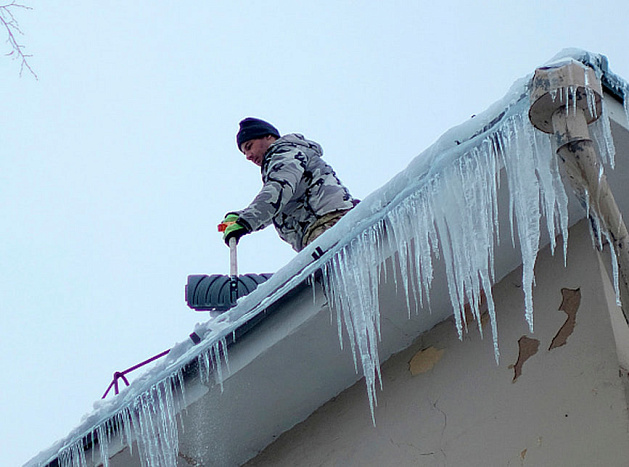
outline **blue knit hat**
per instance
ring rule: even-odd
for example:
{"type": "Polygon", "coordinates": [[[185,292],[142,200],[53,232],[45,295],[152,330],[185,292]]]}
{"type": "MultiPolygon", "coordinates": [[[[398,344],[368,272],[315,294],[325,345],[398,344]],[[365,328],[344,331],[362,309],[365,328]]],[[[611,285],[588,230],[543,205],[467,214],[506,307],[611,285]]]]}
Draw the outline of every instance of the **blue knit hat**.
{"type": "Polygon", "coordinates": [[[260,138],[268,135],[272,135],[278,138],[281,136],[278,131],[272,124],[256,118],[249,117],[244,119],[240,123],[240,128],[237,134],[237,141],[238,149],[241,149],[242,144],[250,140],[260,138]]]}

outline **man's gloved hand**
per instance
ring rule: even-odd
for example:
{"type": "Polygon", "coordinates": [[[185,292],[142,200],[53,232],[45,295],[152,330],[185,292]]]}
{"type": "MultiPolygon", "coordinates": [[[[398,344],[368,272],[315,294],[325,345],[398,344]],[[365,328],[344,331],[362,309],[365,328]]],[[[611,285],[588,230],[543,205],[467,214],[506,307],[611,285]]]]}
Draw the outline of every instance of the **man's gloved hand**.
{"type": "Polygon", "coordinates": [[[228,213],[218,227],[219,232],[223,232],[223,239],[228,246],[230,238],[235,237],[237,242],[244,235],[248,233],[248,229],[243,226],[237,222],[239,216],[234,213],[228,213]]]}

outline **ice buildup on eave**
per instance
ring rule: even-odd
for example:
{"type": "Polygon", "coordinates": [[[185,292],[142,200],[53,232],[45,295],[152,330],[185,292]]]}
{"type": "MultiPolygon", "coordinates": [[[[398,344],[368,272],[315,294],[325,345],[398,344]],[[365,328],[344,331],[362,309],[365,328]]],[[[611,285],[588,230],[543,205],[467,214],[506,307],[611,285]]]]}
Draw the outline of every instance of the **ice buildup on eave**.
{"type": "MultiPolygon", "coordinates": [[[[505,98],[483,113],[444,134],[436,143],[412,161],[408,168],[362,202],[335,226],[231,310],[218,318],[198,327],[195,332],[204,338],[196,347],[187,341],[175,347],[166,360],[112,400],[100,404],[92,415],[66,439],[36,458],[30,465],[45,465],[57,458],[61,466],[86,466],[84,448],[95,432],[103,464],[107,467],[108,443],[112,433],[118,433],[128,445],[137,440],[143,465],[168,465],[177,451],[177,413],[183,402],[182,368],[196,360],[203,380],[214,378],[220,385],[227,371],[227,337],[234,339],[235,331],[295,287],[321,270],[325,289],[337,317],[339,339],[343,347],[343,330],[347,333],[356,369],[364,374],[373,417],[380,366],[378,347],[380,332],[380,313],[377,286],[386,256],[398,253],[402,273],[392,278],[406,296],[410,314],[415,312],[410,303],[429,305],[435,261],[444,261],[449,293],[459,337],[467,327],[464,305],[469,303],[475,320],[480,323],[480,296],[486,296],[496,361],[499,357],[496,321],[491,288],[494,283],[494,254],[499,238],[497,194],[503,169],[508,185],[512,243],[521,249],[526,320],[533,331],[532,289],[534,282],[534,268],[542,233],[547,232],[554,252],[556,235],[562,234],[564,255],[567,243],[568,223],[567,197],[549,136],[533,129],[528,119],[530,75],[516,82],[505,98]],[[311,256],[317,246],[324,252],[314,263],[311,256]]],[[[554,61],[574,60],[590,64],[600,77],[604,73],[623,97],[627,95],[628,85],[607,70],[604,57],[570,49],[557,56],[554,61]]],[[[592,132],[603,160],[613,165],[614,151],[606,110],[603,106],[603,116],[593,125],[592,132]]]]}
{"type": "MultiPolygon", "coordinates": [[[[382,243],[387,242],[390,251],[398,253],[402,274],[400,280],[409,305],[409,295],[413,295],[414,303],[428,303],[435,259],[442,260],[445,265],[450,299],[459,337],[467,327],[465,305],[469,304],[475,320],[480,324],[480,306],[482,295],[486,297],[490,320],[496,361],[499,357],[496,320],[491,288],[494,283],[494,251],[499,239],[498,206],[497,196],[501,169],[505,172],[509,195],[509,214],[513,247],[519,244],[523,271],[522,280],[525,304],[525,318],[533,333],[533,299],[534,269],[543,230],[547,232],[554,254],[556,234],[561,234],[565,259],[568,231],[568,198],[560,175],[554,142],[549,135],[534,129],[528,118],[530,102],[528,85],[532,80],[528,77],[516,83],[503,101],[475,119],[447,133],[434,145],[413,161],[409,167],[384,188],[394,194],[385,205],[377,205],[370,225],[340,242],[324,268],[324,283],[338,316],[340,337],[343,324],[349,336],[352,353],[359,359],[366,382],[373,417],[379,371],[378,347],[379,335],[378,279],[384,263],[382,243]],[[471,135],[466,130],[475,127],[471,135]]],[[[592,125],[592,135],[603,161],[613,168],[615,152],[608,115],[603,101],[602,114],[592,125]]],[[[552,60],[552,67],[572,61],[579,63],[585,74],[585,66],[575,58],[588,58],[601,80],[601,58],[577,51],[576,56],[561,55],[552,60]]],[[[587,93],[589,108],[596,108],[593,93],[587,93]]],[[[625,97],[627,87],[618,80],[625,97]]],[[[374,198],[373,203],[381,203],[383,198],[374,198]]],[[[574,90],[558,90],[567,93],[574,90]]]]}

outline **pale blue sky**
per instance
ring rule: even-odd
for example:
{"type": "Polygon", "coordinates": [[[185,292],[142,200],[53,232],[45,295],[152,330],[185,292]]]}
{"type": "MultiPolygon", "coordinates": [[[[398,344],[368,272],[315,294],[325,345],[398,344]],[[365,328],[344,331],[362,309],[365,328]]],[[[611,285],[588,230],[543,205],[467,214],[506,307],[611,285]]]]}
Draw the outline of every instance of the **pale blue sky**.
{"type": "MultiPolygon", "coordinates": [[[[209,317],[186,308],[183,291],[188,273],[228,273],[228,252],[215,229],[225,212],[245,207],[260,187],[259,169],[243,159],[234,142],[239,120],[249,115],[267,119],[282,132],[300,132],[324,145],[325,157],[355,196],[363,198],[387,181],[444,132],[501,99],[512,84],[568,46],[608,55],[612,71],[629,79],[629,33],[626,26],[629,6],[625,1],[584,2],[344,1],[291,2],[233,0],[228,2],[156,1],[24,1],[35,9],[16,14],[25,35],[19,38],[26,47],[39,80],[25,73],[19,78],[19,62],[0,58],[2,116],[0,122],[0,317],[0,357],[4,374],[0,411],[0,465],[20,465],[72,430],[107,388],[114,372],[125,369],[186,339],[196,323],[209,317]]],[[[275,272],[295,255],[270,229],[244,238],[239,249],[240,272],[275,272]]],[[[10,51],[3,40],[1,53],[10,51]]]]}

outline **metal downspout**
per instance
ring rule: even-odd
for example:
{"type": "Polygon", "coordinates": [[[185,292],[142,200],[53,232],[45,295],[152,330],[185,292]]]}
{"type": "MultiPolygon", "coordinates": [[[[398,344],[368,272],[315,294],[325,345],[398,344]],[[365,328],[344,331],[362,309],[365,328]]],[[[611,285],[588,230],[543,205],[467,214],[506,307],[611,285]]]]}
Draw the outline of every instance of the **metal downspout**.
{"type": "Polygon", "coordinates": [[[572,63],[557,67],[544,67],[536,70],[531,87],[531,106],[529,112],[530,121],[537,129],[553,135],[556,141],[557,154],[576,194],[589,211],[588,215],[598,222],[599,230],[608,234],[618,262],[620,299],[625,320],[629,323],[629,242],[627,229],[606,178],[604,171],[589,133],[588,125],[600,117],[602,113],[602,87],[593,70],[576,63],[572,63]]]}

